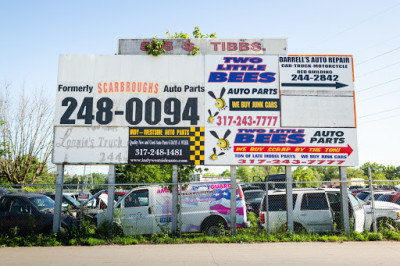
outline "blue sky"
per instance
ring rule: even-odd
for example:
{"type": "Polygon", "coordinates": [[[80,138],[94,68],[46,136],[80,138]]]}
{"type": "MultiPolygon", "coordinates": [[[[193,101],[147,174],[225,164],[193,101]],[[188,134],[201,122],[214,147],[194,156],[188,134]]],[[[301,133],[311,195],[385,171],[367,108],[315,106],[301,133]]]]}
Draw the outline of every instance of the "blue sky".
{"type": "Polygon", "coordinates": [[[388,165],[399,165],[400,142],[398,139],[400,124],[400,1],[270,1],[150,1],[34,1],[10,1],[0,0],[0,82],[11,83],[14,90],[18,90],[24,86],[27,91],[41,88],[47,92],[50,101],[54,101],[57,82],[58,54],[113,54],[117,52],[118,38],[166,37],[166,30],[191,33],[196,25],[204,33],[216,32],[219,38],[288,38],[288,54],[349,54],[354,56],[355,70],[355,86],[357,107],[359,155],[360,164],[370,161],[388,165]]]}

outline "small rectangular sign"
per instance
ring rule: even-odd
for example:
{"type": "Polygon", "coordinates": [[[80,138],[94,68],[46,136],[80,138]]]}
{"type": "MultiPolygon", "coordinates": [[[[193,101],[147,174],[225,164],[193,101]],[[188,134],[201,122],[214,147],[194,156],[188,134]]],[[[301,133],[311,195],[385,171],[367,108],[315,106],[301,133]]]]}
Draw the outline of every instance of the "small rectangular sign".
{"type": "Polygon", "coordinates": [[[53,157],[53,164],[124,164],[128,163],[128,145],[129,127],[55,127],[53,157]]]}
{"type": "Polygon", "coordinates": [[[204,127],[181,127],[177,128],[157,127],[136,127],[134,128],[130,128],[129,135],[129,163],[134,164],[168,164],[203,165],[204,163],[204,127]]]}
{"type": "Polygon", "coordinates": [[[302,165],[313,166],[317,165],[326,166],[353,166],[358,164],[357,140],[356,129],[346,128],[261,128],[236,127],[229,128],[207,128],[205,134],[206,140],[205,165],[302,165]]]}
{"type": "Polygon", "coordinates": [[[280,80],[281,90],[282,94],[286,94],[287,91],[307,91],[308,94],[314,91],[326,92],[327,91],[335,92],[337,94],[351,94],[354,90],[353,65],[353,58],[349,55],[290,55],[288,56],[279,56],[280,80]]]}
{"type": "Polygon", "coordinates": [[[208,115],[207,126],[217,127],[234,126],[257,126],[280,127],[279,81],[278,60],[278,56],[214,56],[210,55],[205,57],[205,114],[208,115]]]}

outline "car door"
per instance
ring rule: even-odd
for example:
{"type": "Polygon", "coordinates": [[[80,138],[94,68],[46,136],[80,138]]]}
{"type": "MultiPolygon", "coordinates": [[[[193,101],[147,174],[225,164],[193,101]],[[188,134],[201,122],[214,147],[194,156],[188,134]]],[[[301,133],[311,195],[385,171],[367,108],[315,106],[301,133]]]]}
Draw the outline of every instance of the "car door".
{"type": "Polygon", "coordinates": [[[153,234],[153,224],[155,218],[151,211],[149,197],[149,189],[140,189],[133,191],[126,196],[121,203],[122,216],[120,219],[123,230],[126,235],[145,234],[153,234]]]}
{"type": "Polygon", "coordinates": [[[17,227],[20,231],[25,233],[33,230],[35,225],[34,219],[30,217],[31,209],[30,204],[24,200],[20,198],[15,198],[11,200],[10,208],[5,218],[5,227],[8,231],[12,228],[17,227]]]}
{"type": "Polygon", "coordinates": [[[350,211],[352,213],[352,217],[354,220],[354,226],[353,230],[361,233],[362,232],[364,231],[365,215],[364,210],[362,205],[355,197],[355,196],[350,193],[348,195],[349,199],[350,211]]]}
{"type": "Polygon", "coordinates": [[[322,232],[333,231],[333,219],[331,211],[328,202],[326,194],[323,192],[319,193],[304,193],[302,198],[301,203],[299,214],[299,219],[306,228],[308,230],[316,232],[322,232]]]}

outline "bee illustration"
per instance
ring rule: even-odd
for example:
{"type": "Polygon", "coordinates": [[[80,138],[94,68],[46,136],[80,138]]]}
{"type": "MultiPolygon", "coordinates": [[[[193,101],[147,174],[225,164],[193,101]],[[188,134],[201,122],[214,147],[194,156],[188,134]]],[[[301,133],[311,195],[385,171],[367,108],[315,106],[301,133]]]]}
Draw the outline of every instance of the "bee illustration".
{"type": "Polygon", "coordinates": [[[218,99],[212,91],[209,91],[208,93],[209,95],[216,100],[215,105],[218,109],[219,110],[223,110],[227,108],[226,103],[224,99],[222,98],[226,90],[223,86],[220,95],[218,99]]]}
{"type": "Polygon", "coordinates": [[[210,159],[215,161],[216,160],[218,159],[218,156],[221,156],[225,154],[226,153],[222,152],[218,154],[216,154],[216,149],[214,146],[213,150],[213,154],[209,157],[210,159]]]}
{"type": "Polygon", "coordinates": [[[221,150],[228,150],[230,149],[230,145],[228,140],[226,138],[230,135],[231,131],[228,129],[225,133],[223,137],[224,138],[219,138],[219,137],[215,131],[210,131],[211,135],[213,135],[217,140],[218,138],[217,146],[221,148],[221,150]]]}
{"type": "Polygon", "coordinates": [[[214,118],[220,113],[218,112],[216,112],[213,116],[210,109],[208,110],[209,116],[209,117],[207,121],[209,123],[213,123],[214,122],[214,118]]]}

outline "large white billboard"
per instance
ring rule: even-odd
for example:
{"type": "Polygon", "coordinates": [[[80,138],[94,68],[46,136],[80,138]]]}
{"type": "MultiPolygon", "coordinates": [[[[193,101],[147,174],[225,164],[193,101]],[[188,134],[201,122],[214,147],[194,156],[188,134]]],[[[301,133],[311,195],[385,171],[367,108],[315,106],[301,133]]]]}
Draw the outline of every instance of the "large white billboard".
{"type": "MultiPolygon", "coordinates": [[[[283,55],[245,52],[233,55],[232,51],[208,54],[204,52],[195,56],[173,55],[154,57],[147,55],[60,55],[56,105],[53,162],[59,164],[181,164],[204,165],[333,165],[354,166],[358,164],[355,110],[352,79],[352,60],[347,56],[329,58],[323,71],[332,71],[324,74],[315,70],[316,65],[304,66],[299,60],[315,60],[321,56],[291,57],[283,55]]],[[[239,47],[247,47],[238,41],[239,47]]]]}

